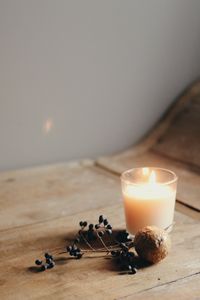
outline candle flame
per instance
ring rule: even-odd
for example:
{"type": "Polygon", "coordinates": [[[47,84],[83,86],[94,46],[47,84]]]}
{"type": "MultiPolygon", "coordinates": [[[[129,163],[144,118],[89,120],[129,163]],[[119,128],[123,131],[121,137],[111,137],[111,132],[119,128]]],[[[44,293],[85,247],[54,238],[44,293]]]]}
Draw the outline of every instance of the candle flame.
{"type": "Polygon", "coordinates": [[[156,181],[156,176],[155,171],[152,171],[149,178],[149,182],[150,184],[154,184],[156,181]]]}
{"type": "Polygon", "coordinates": [[[142,169],[143,175],[146,176],[149,174],[149,168],[145,167],[143,168],[142,169]]]}

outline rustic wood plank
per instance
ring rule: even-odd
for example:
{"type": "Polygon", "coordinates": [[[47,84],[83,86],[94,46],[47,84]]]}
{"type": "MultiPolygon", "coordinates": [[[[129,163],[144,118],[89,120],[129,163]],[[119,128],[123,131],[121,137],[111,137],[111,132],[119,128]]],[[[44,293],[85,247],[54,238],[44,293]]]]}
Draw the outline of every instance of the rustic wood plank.
{"type": "Polygon", "coordinates": [[[191,208],[177,201],[176,200],[175,210],[187,216],[188,216],[193,219],[200,221],[200,213],[198,211],[191,208]]]}
{"type": "MultiPolygon", "coordinates": [[[[123,209],[121,203],[113,206],[104,206],[101,210],[97,209],[90,210],[44,222],[23,226],[2,231],[0,238],[0,290],[1,300],[7,299],[80,299],[114,299],[127,296],[134,293],[138,293],[146,289],[152,288],[159,284],[166,284],[172,281],[176,281],[184,277],[189,278],[198,272],[200,268],[199,252],[200,240],[199,232],[200,228],[200,224],[188,217],[176,212],[176,224],[172,236],[172,243],[173,247],[169,256],[162,262],[156,265],[140,270],[135,276],[123,276],[118,274],[118,269],[110,259],[101,257],[97,258],[86,258],[79,261],[76,260],[63,258],[53,270],[35,274],[34,269],[29,268],[40,254],[46,250],[51,250],[55,247],[59,247],[64,245],[66,240],[69,241],[75,233],[77,229],[77,225],[80,219],[86,219],[95,222],[97,216],[101,213],[107,215],[114,227],[121,229],[125,227],[123,209]]],[[[100,196],[107,198],[103,191],[100,196]]],[[[192,297],[193,289],[190,294],[192,297]]]]}
{"type": "Polygon", "coordinates": [[[145,291],[140,292],[142,293],[132,294],[128,295],[128,296],[117,298],[117,300],[133,300],[131,299],[142,300],[147,299],[156,300],[160,298],[163,300],[176,299],[180,299],[185,300],[192,299],[199,300],[200,298],[199,283],[200,285],[200,274],[198,271],[197,274],[192,275],[188,277],[180,279],[176,281],[169,282],[165,284],[159,284],[153,288],[148,289],[145,291]]]}
{"type": "Polygon", "coordinates": [[[62,164],[45,167],[41,167],[11,172],[6,172],[0,173],[0,230],[17,226],[39,222],[61,216],[74,214],[74,213],[92,208],[105,206],[109,202],[112,204],[120,201],[121,196],[119,180],[114,179],[112,174],[105,176],[103,171],[95,167],[92,162],[84,162],[77,163],[62,164]],[[102,198],[102,191],[104,191],[106,196],[102,198]]]}
{"type": "Polygon", "coordinates": [[[180,163],[158,154],[151,150],[150,150],[140,155],[136,156],[129,151],[129,155],[122,153],[119,155],[108,157],[100,158],[98,161],[98,165],[117,174],[121,173],[125,170],[135,167],[146,166],[155,166],[167,168],[172,170],[179,176],[177,195],[177,199],[181,202],[192,207],[200,212],[200,201],[199,197],[200,193],[200,176],[197,170],[191,166],[187,166],[184,164],[180,163]]]}
{"type": "Polygon", "coordinates": [[[182,110],[176,117],[173,121],[171,125],[162,137],[160,138],[159,142],[154,144],[153,149],[160,153],[172,158],[183,162],[190,163],[196,166],[200,167],[200,96],[198,99],[199,104],[197,102],[197,98],[195,102],[191,101],[188,104],[185,110],[182,110]]]}
{"type": "Polygon", "coordinates": [[[184,111],[188,109],[188,105],[190,105],[191,101],[195,104],[196,103],[199,107],[200,89],[200,81],[197,81],[193,83],[193,84],[186,88],[186,90],[180,95],[178,99],[176,99],[163,115],[160,119],[158,123],[154,125],[154,127],[149,130],[149,131],[139,142],[129,149],[125,150],[123,153],[124,156],[129,156],[130,154],[136,156],[145,152],[152,148],[163,136],[179,114],[184,111]]]}

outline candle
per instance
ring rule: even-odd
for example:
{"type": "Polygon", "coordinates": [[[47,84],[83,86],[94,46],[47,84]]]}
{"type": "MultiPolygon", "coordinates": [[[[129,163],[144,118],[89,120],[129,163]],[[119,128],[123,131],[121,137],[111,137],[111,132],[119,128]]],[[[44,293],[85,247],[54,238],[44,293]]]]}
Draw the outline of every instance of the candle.
{"type": "Polygon", "coordinates": [[[124,205],[127,231],[131,234],[135,234],[140,229],[149,225],[154,225],[160,228],[164,229],[173,224],[174,211],[176,195],[177,177],[175,173],[169,170],[158,168],[136,168],[124,172],[121,177],[122,187],[122,192],[124,200],[124,205]]]}

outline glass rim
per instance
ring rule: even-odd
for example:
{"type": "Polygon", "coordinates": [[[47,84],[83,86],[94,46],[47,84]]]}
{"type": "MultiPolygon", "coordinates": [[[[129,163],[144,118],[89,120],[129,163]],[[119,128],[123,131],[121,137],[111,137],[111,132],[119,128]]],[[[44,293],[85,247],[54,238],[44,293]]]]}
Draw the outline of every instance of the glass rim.
{"type": "Polygon", "coordinates": [[[134,170],[141,170],[145,168],[150,169],[157,170],[161,171],[161,170],[166,172],[167,173],[172,175],[173,177],[174,178],[165,182],[157,183],[160,185],[168,185],[177,182],[178,178],[178,177],[174,171],[164,168],[158,167],[135,167],[137,168],[132,168],[125,171],[121,173],[121,174],[120,178],[122,182],[128,183],[132,185],[141,185],[145,183],[139,183],[131,181],[125,178],[126,174],[129,173],[134,170]]]}

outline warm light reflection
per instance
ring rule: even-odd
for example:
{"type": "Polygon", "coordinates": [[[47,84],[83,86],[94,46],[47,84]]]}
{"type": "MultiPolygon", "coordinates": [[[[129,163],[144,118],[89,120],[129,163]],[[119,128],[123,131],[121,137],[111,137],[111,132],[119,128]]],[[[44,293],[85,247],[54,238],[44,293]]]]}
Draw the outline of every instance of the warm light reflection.
{"type": "Polygon", "coordinates": [[[44,122],[43,129],[44,133],[46,134],[50,133],[50,132],[53,128],[54,125],[52,119],[48,119],[44,122]]]}
{"type": "Polygon", "coordinates": [[[149,178],[149,182],[150,184],[154,184],[156,181],[156,176],[155,171],[152,171],[149,178]]]}
{"type": "Polygon", "coordinates": [[[144,176],[147,176],[149,173],[149,168],[145,167],[143,169],[142,167],[142,172],[144,176]]]}

